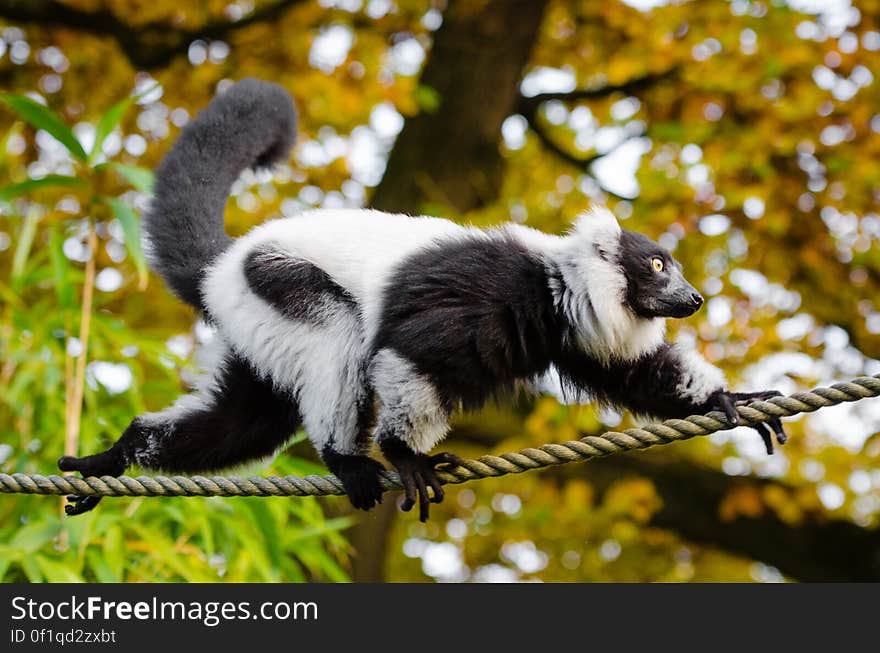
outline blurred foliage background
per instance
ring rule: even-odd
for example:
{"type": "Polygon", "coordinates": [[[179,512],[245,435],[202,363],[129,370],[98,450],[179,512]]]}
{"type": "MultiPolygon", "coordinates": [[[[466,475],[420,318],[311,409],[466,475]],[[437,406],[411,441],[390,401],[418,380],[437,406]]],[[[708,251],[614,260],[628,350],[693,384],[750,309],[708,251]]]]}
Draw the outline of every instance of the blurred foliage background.
{"type": "MultiPolygon", "coordinates": [[[[578,212],[597,202],[613,209],[627,228],[643,231],[671,249],[709,301],[695,317],[671,324],[671,337],[692,342],[740,388],[794,389],[880,371],[880,214],[880,91],[874,77],[880,61],[880,1],[800,0],[665,2],[661,0],[127,0],[0,0],[0,471],[49,474],[64,450],[87,453],[109,445],[138,412],[161,409],[183,391],[195,373],[195,345],[211,334],[145,270],[137,239],[137,216],[149,197],[150,173],[183,125],[230,81],[250,75],[278,82],[292,91],[301,113],[301,142],[287,165],[237,181],[228,208],[228,230],[235,235],[272,216],[293,215],[309,207],[363,206],[436,214],[485,226],[510,219],[548,231],[562,231],[578,212]]],[[[343,499],[108,499],[86,516],[63,520],[57,499],[17,495],[0,497],[0,577],[5,581],[260,581],[341,580],[542,581],[880,580],[880,404],[864,401],[789,422],[790,443],[769,458],[755,432],[740,429],[640,454],[454,487],[425,526],[388,501],[370,514],[350,514],[343,499]]],[[[631,422],[629,416],[541,397],[457,418],[448,448],[467,457],[580,436],[631,422]]],[[[270,471],[301,474],[323,469],[301,433],[270,471]]]]}

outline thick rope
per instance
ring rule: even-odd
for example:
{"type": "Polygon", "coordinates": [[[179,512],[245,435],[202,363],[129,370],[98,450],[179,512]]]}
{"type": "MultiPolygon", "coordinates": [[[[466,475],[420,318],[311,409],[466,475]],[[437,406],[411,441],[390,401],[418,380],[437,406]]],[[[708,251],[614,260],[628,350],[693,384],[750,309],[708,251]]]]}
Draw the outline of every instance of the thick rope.
{"type": "MultiPolygon", "coordinates": [[[[0,474],[0,493],[19,493],[53,495],[123,496],[315,496],[344,494],[341,482],[335,476],[237,477],[176,477],[102,477],[46,476],[17,473],[12,475],[0,474]]],[[[722,412],[713,412],[684,419],[674,419],[618,432],[610,431],[598,436],[587,436],[579,440],[527,449],[498,456],[486,455],[477,459],[465,460],[461,466],[437,472],[443,483],[457,484],[476,479],[519,473],[534,469],[600,457],[624,451],[642,449],[733,428],[722,412]]],[[[862,377],[809,391],[754,402],[737,408],[742,425],[750,425],[775,417],[792,416],[847,402],[853,402],[880,395],[880,375],[873,377],[862,377]]],[[[401,489],[401,484],[395,472],[384,472],[382,484],[385,490],[401,489]]]]}

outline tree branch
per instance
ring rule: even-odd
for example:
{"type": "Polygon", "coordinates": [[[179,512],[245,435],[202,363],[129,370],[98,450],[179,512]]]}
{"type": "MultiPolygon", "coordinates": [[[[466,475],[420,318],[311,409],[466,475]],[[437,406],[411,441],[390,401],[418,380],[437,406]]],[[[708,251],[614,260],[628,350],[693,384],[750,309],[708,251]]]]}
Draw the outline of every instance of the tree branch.
{"type": "Polygon", "coordinates": [[[740,514],[732,519],[725,519],[720,508],[732,491],[745,489],[760,497],[764,489],[772,485],[789,494],[794,492],[781,481],[751,477],[730,477],[722,472],[659,452],[609,456],[579,469],[560,468],[558,474],[586,476],[600,491],[629,474],[643,475],[652,481],[662,501],[662,508],[651,518],[650,525],[671,530],[683,537],[772,565],[788,576],[803,581],[880,581],[880,529],[861,527],[849,521],[829,517],[823,513],[805,513],[798,522],[786,522],[768,507],[762,507],[759,514],[740,514]]]}
{"type": "Polygon", "coordinates": [[[583,157],[579,157],[571,153],[562,147],[551,138],[544,127],[537,118],[536,114],[524,115],[528,125],[533,132],[545,148],[562,160],[578,168],[588,171],[589,166],[595,161],[608,153],[600,153],[596,152],[590,155],[583,157]]]}
{"type": "MultiPolygon", "coordinates": [[[[597,152],[580,158],[568,151],[552,139],[535,115],[525,116],[528,125],[546,149],[563,161],[583,171],[595,179],[595,175],[590,171],[590,167],[595,161],[608,155],[625,143],[636,137],[628,137],[616,145],[609,151],[601,153],[597,152]]],[[[631,200],[632,198],[623,197],[600,185],[603,192],[620,200],[631,200]]]]}
{"type": "Polygon", "coordinates": [[[55,0],[0,0],[0,17],[12,22],[77,30],[114,39],[133,66],[149,70],[163,67],[176,57],[186,52],[193,41],[199,39],[215,40],[224,38],[232,32],[257,23],[275,20],[292,6],[299,4],[304,0],[281,0],[261,7],[239,21],[213,21],[193,30],[177,29],[165,22],[149,22],[135,27],[124,22],[110,10],[85,11],[73,8],[55,0]]]}
{"type": "Polygon", "coordinates": [[[520,96],[518,111],[523,115],[533,115],[543,103],[553,100],[568,102],[602,99],[617,93],[629,95],[635,94],[662,82],[676,78],[681,71],[676,67],[660,73],[653,73],[638,77],[620,84],[609,84],[587,89],[577,89],[567,92],[555,92],[543,93],[532,96],[520,96]]]}
{"type": "MultiPolygon", "coordinates": [[[[546,102],[553,100],[567,102],[605,98],[616,93],[633,94],[667,80],[675,78],[679,73],[679,68],[673,68],[664,72],[645,75],[621,84],[609,84],[589,89],[578,89],[568,92],[550,92],[527,97],[521,95],[517,107],[518,112],[526,119],[528,125],[546,149],[563,161],[588,173],[590,165],[598,159],[604,157],[623,143],[619,144],[609,152],[592,154],[584,157],[578,157],[567,150],[551,138],[537,116],[539,108],[546,102]]],[[[620,199],[630,199],[619,196],[603,187],[603,191],[620,199]]]]}

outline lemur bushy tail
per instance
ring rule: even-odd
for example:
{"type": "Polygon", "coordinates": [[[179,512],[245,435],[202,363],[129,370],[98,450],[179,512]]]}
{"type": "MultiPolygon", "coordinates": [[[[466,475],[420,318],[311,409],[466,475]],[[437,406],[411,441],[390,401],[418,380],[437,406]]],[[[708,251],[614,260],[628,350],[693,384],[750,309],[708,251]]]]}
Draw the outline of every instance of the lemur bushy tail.
{"type": "Polygon", "coordinates": [[[248,77],[219,95],[186,126],[156,171],[154,198],[143,219],[146,250],[152,265],[179,298],[200,310],[206,310],[199,290],[203,271],[231,242],[224,229],[224,210],[231,186],[245,169],[270,165],[286,158],[295,141],[297,117],[292,98],[283,87],[248,77]]]}

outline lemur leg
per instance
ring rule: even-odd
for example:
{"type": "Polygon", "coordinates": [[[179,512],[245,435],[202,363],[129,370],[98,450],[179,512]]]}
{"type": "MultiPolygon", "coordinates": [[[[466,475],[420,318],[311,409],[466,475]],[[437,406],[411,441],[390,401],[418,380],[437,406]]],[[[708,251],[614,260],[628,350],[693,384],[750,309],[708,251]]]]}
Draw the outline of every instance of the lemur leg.
{"type": "MultiPolygon", "coordinates": [[[[104,452],[79,458],[64,455],[58,462],[60,470],[80,472],[83,476],[120,475],[131,465],[138,465],[146,469],[175,473],[195,473],[215,471],[274,455],[290,437],[300,424],[297,402],[287,393],[278,391],[272,383],[256,374],[251,365],[239,356],[227,350],[205,385],[192,394],[183,396],[172,406],[160,412],[147,414],[135,418],[116,443],[104,452]]],[[[66,507],[67,514],[72,515],[88,511],[98,504],[99,497],[72,497],[72,503],[66,507]]]]}
{"type": "Polygon", "coordinates": [[[366,373],[366,347],[358,306],[352,296],[321,269],[309,262],[294,256],[275,243],[268,242],[256,246],[238,262],[234,261],[215,278],[222,284],[215,295],[208,286],[208,297],[217,296],[217,309],[223,313],[221,323],[236,344],[278,383],[294,390],[308,436],[330,470],[340,479],[352,504],[357,508],[368,510],[381,501],[381,464],[366,455],[374,412],[373,399],[366,373]],[[227,289],[240,287],[240,294],[229,293],[227,289]],[[244,275],[244,287],[239,280],[242,271],[244,275]],[[232,278],[224,283],[226,273],[232,278]]]}
{"type": "Polygon", "coordinates": [[[367,455],[370,433],[374,420],[373,393],[369,391],[365,375],[356,370],[345,369],[344,363],[338,368],[332,365],[303,371],[304,382],[300,395],[305,429],[328,469],[340,479],[350,501],[355,508],[368,510],[382,501],[381,473],[385,470],[382,464],[367,455]]]}
{"type": "Polygon", "coordinates": [[[408,512],[418,500],[420,521],[426,521],[429,515],[429,502],[439,503],[444,497],[444,491],[435,471],[438,465],[458,466],[462,461],[450,453],[427,454],[448,432],[449,409],[445,407],[432,383],[418,372],[410,362],[391,349],[381,349],[372,360],[371,379],[379,400],[376,437],[383,453],[399,474],[404,487],[405,498],[401,508],[408,512]],[[428,487],[434,495],[429,497],[428,487]]]}

